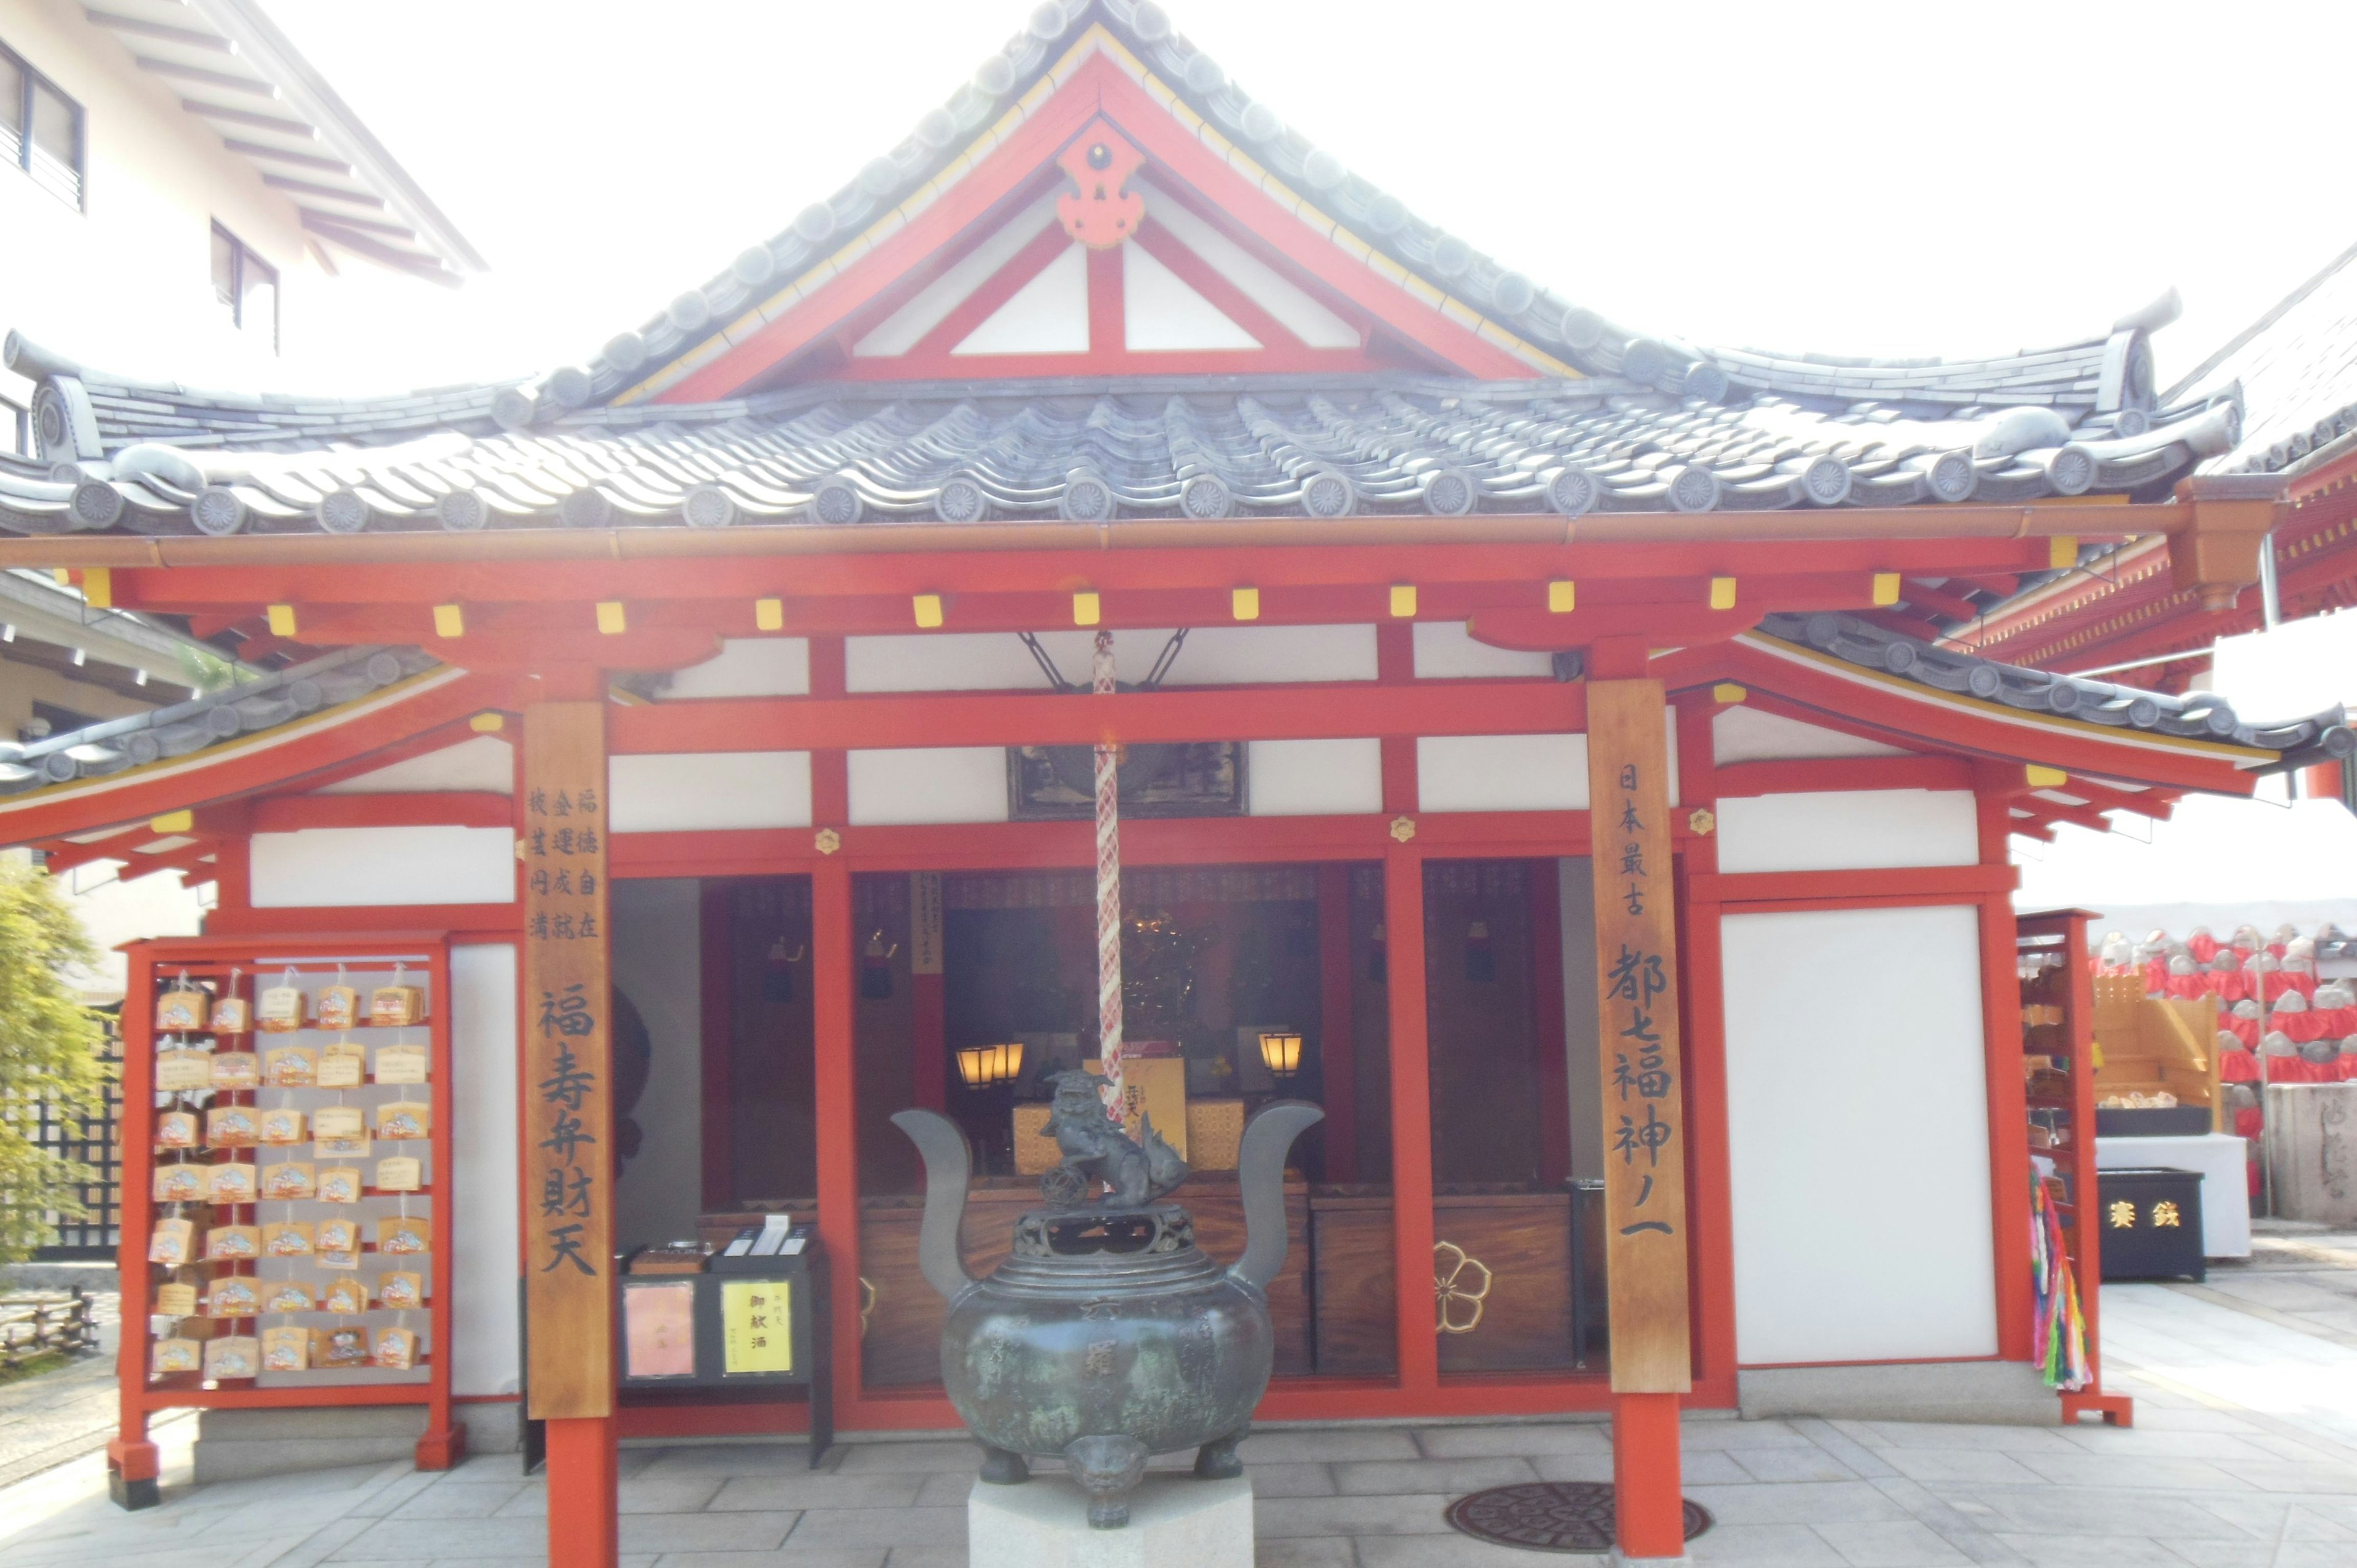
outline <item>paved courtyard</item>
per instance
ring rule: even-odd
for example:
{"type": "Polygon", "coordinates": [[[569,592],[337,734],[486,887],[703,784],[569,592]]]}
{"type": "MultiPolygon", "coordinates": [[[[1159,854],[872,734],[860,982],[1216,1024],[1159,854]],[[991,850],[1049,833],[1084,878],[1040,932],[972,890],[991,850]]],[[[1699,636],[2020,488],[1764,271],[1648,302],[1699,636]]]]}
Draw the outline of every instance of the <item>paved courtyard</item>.
{"type": "MultiPolygon", "coordinates": [[[[2343,1568],[2357,1563],[2357,1338],[2329,1316],[2341,1307],[2277,1286],[2274,1306],[2235,1294],[2264,1269],[2214,1277],[2211,1287],[2109,1286],[2104,1295],[2115,1385],[2139,1399],[2136,1429],[2049,1429],[1846,1422],[1690,1420],[1684,1429],[1686,1493],[1717,1518],[1690,1549],[1696,1563],[1762,1568],[1894,1568],[1975,1563],[2054,1568],[2343,1568]]],[[[482,1455],[440,1477],[391,1465],[194,1487],[188,1480],[188,1424],[166,1429],[166,1503],[135,1516],[113,1509],[93,1455],[0,1492],[0,1563],[16,1567],[208,1563],[209,1568],[312,1568],[316,1565],[541,1564],[544,1484],[522,1476],[513,1455],[482,1455]]],[[[643,1568],[942,1568],[963,1563],[963,1507],[975,1452],[962,1441],[848,1444],[813,1475],[799,1446],[734,1444],[630,1448],[623,1456],[623,1562],[643,1568]]],[[[1267,1430],[1247,1443],[1264,1567],[1423,1568],[1424,1564],[1534,1568],[1552,1558],[1479,1544],[1448,1530],[1441,1510],[1455,1495],[1515,1480],[1609,1478],[1608,1436],[1600,1424],[1568,1423],[1267,1430]]]]}

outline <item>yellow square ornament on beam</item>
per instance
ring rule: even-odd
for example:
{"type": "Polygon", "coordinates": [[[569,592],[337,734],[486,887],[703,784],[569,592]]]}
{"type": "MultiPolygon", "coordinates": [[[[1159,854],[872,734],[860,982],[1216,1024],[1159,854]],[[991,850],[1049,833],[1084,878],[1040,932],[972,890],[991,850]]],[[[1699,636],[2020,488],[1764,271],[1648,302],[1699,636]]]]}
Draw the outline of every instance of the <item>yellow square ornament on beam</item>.
{"type": "Polygon", "coordinates": [[[624,603],[618,601],[600,601],[596,604],[596,624],[599,633],[608,635],[620,635],[627,631],[627,618],[624,603]]]}

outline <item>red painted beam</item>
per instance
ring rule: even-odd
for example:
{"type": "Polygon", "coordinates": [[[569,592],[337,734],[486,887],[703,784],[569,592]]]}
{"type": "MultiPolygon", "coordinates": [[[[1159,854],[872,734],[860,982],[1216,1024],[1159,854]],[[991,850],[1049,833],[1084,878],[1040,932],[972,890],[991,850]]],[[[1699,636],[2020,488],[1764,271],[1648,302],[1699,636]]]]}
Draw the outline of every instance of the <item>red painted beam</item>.
{"type": "Polygon", "coordinates": [[[1577,682],[1467,681],[1394,688],[1367,683],[1170,690],[1102,697],[1092,694],[919,693],[794,699],[704,699],[619,708],[610,717],[617,754],[1092,744],[1110,735],[1123,743],[1577,732],[1586,726],[1585,690],[1577,682]]]}
{"type": "Polygon", "coordinates": [[[1970,789],[1974,783],[1971,765],[1948,757],[1919,756],[1760,761],[1728,764],[1717,769],[1717,788],[1720,797],[1745,797],[1792,792],[1883,789],[1970,789]]]}
{"type": "Polygon", "coordinates": [[[514,820],[514,802],[509,795],[486,792],[450,791],[437,792],[275,796],[253,802],[253,832],[292,832],[325,828],[445,825],[487,828],[511,826],[514,820]]]}

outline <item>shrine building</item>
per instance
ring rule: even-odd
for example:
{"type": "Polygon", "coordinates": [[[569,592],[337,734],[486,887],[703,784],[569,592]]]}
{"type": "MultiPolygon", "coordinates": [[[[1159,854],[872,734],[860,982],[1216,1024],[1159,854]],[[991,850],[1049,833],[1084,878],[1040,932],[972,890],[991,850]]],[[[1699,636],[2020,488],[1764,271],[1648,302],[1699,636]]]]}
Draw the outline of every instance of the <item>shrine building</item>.
{"type": "Polygon", "coordinates": [[[0,564],[62,571],[91,604],[168,618],[274,673],[187,703],[5,751],[0,841],[217,887],[205,935],[137,949],[125,1010],[129,1116],[207,1102],[311,1116],[301,1173],[125,1128],[124,1425],[109,1458],[131,1500],[155,1476],[152,1411],[380,1404],[415,1423],[421,1463],[520,1441],[546,1446],[554,1560],[610,1563],[618,1440],[808,1431],[823,1393],[838,1433],[954,1428],[938,1361],[942,1307],[917,1269],[920,1167],[890,1114],[926,1105],[961,1122],[979,1161],[965,1255],[984,1268],[1039,1192],[1048,1073],[1098,1059],[1099,854],[1092,751],[1116,748],[1125,1078],[1198,1173],[1187,1198],[1208,1251],[1242,1246],[1232,1166],[1243,1117],[1272,1098],[1315,1100],[1326,1117],[1295,1149],[1266,1423],[1596,1413],[1613,1419],[1631,1556],[1674,1547],[1678,1410],[2047,1422],[2129,1412],[2044,1336],[2093,1302],[2093,1116],[2077,920],[2017,921],[2007,842],[2349,756],[2343,714],[2255,729],[2223,702],[2010,666],[1936,644],[1943,605],[2068,580],[2090,554],[2136,542],[2177,592],[2232,599],[2287,503],[2272,473],[2196,474],[2242,439],[2235,394],[2158,396],[2150,348],[2169,301],[2036,353],[1927,363],[1719,349],[1621,324],[1426,222],[1232,81],[1149,0],[1051,0],[901,143],[654,316],[544,375],[382,397],[227,396],[126,379],[12,336],[6,362],[37,382],[38,462],[0,456],[0,564]],[[826,1267],[810,1345],[832,1386],[674,1386],[616,1291],[791,1220],[826,1267]],[[337,1211],[315,1194],[343,1157],[360,1195],[359,1315],[305,1310],[337,1211]],[[173,1253],[226,1211],[289,1249],[225,1264],[173,1253]],[[397,1327],[392,1359],[322,1363],[330,1322],[397,1327]],[[2061,1214],[2066,1254],[2033,1276],[2032,1204],[2061,1214]],[[331,1090],[330,1061],[374,1047],[374,1073],[331,1090]]]}

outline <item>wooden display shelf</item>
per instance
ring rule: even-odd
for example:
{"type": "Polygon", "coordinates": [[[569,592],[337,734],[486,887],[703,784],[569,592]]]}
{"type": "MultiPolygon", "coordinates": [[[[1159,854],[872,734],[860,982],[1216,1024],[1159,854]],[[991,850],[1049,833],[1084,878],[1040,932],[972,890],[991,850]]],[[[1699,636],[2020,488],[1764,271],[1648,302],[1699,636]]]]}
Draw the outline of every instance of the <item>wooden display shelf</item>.
{"type": "MultiPolygon", "coordinates": [[[[164,939],[127,944],[130,970],[122,1025],[124,1042],[121,1249],[123,1347],[118,1368],[122,1425],[107,1450],[111,1493],[123,1507],[146,1507],[157,1502],[158,1455],[145,1430],[151,1413],[174,1408],[250,1409],[424,1404],[429,1415],[415,1452],[419,1468],[447,1469],[463,1452],[463,1432],[453,1415],[449,1372],[453,1297],[451,1213],[440,1195],[451,1191],[455,1172],[447,933],[397,931],[352,935],[164,939]],[[304,1144],[255,1145],[225,1150],[160,1148],[154,1139],[155,1117],[179,1103],[172,1090],[160,1108],[154,1080],[158,1039],[153,998],[182,982],[226,983],[233,967],[250,985],[262,987],[290,968],[313,986],[330,983],[339,965],[348,984],[402,969],[427,992],[428,1015],[412,1024],[242,1031],[171,1030],[170,1036],[236,1040],[242,1048],[265,1049],[305,1034],[421,1031],[429,1054],[426,1083],[356,1086],[273,1085],[178,1092],[213,1094],[215,1103],[251,1103],[256,1095],[341,1093],[358,1086],[412,1090],[430,1102],[434,1135],[426,1140],[381,1140],[373,1159],[413,1151],[426,1163],[426,1185],[415,1189],[362,1188],[363,1199],[416,1202],[435,1227],[434,1246],[425,1253],[382,1253],[373,1240],[362,1240],[361,1254],[410,1265],[427,1277],[425,1300],[414,1308],[368,1307],[363,1315],[274,1314],[196,1320],[256,1334],[265,1318],[296,1320],[400,1312],[423,1319],[425,1346],[411,1368],[313,1368],[286,1377],[373,1375],[379,1380],[258,1388],[251,1378],[207,1385],[200,1371],[150,1376],[148,1324],[162,1268],[146,1261],[157,1211],[169,1206],[229,1223],[254,1223],[268,1206],[322,1200],[265,1197],[235,1204],[158,1205],[152,1189],[159,1155],[205,1156],[174,1163],[213,1165],[222,1154],[260,1165],[270,1155],[319,1161],[304,1144]]],[[[190,1259],[211,1278],[254,1274],[262,1261],[302,1262],[300,1254],[282,1259],[190,1259]]],[[[365,1225],[395,1216],[353,1215],[365,1225]]]]}

